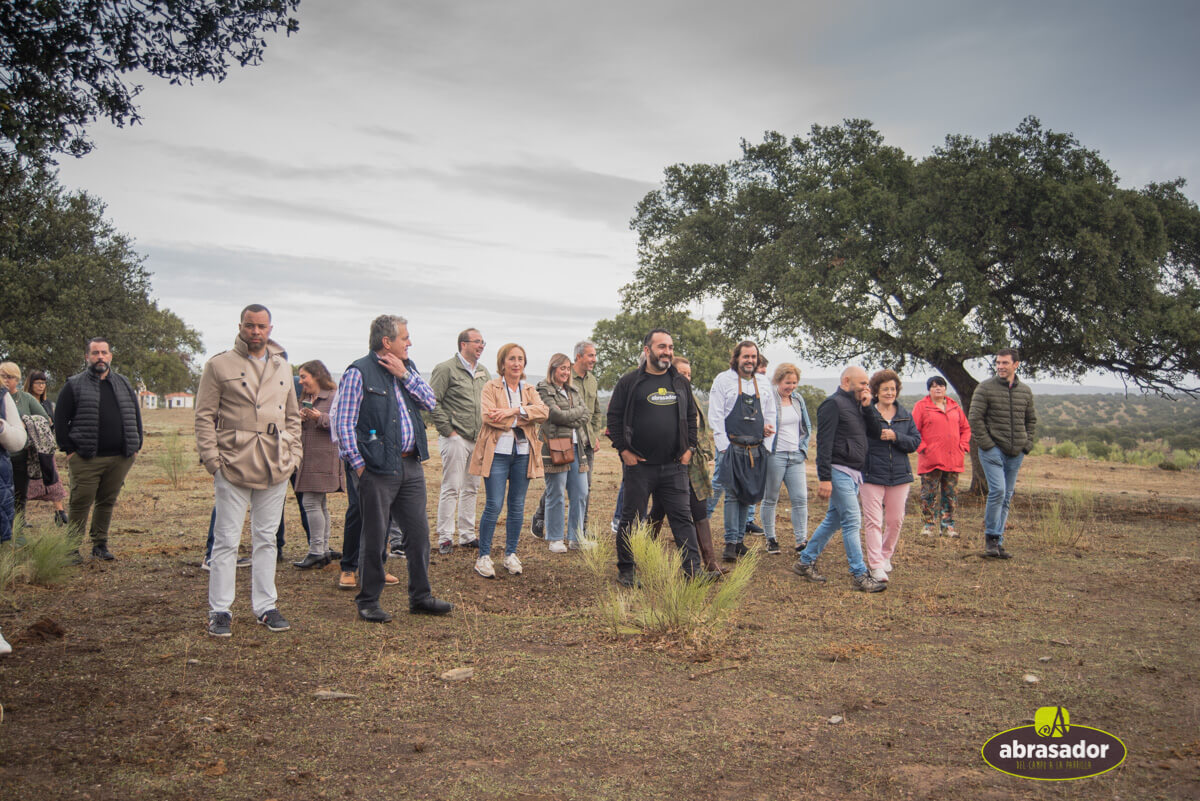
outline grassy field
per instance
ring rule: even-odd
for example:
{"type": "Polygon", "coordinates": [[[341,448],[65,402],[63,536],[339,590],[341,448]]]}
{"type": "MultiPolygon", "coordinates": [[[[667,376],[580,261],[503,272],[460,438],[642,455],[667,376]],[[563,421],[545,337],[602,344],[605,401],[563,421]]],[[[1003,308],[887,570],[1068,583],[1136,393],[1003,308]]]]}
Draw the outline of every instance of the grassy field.
{"type": "MultiPolygon", "coordinates": [[[[1007,540],[1016,558],[1004,564],[979,558],[982,504],[967,498],[959,515],[963,540],[921,540],[914,491],[890,589],[874,596],[851,591],[839,538],[820,559],[827,586],[806,585],[791,573],[788,555],[766,557],[722,642],[701,651],[673,639],[607,635],[598,613],[596,585],[575,554],[556,556],[531,537],[521,540],[526,575],[489,582],[475,577],[466,552],[432,559],[434,591],[458,605],[451,617],[434,619],[404,615],[405,594],[389,588],[382,599],[397,620],[383,627],[357,622],[350,594],[335,589],[336,568],[304,573],[282,564],[278,572],[280,607],[294,628],[276,635],[255,624],[248,608],[249,572],[240,570],[232,640],[217,640],[204,634],[208,574],[198,569],[211,503],[211,481],[190,455],[180,489],[171,486],[154,460],[172,430],[191,448],[191,418],[186,412],[149,412],[147,446],[122,494],[110,543],[117,562],[86,562],[55,588],[19,584],[0,607],[0,626],[16,650],[0,662],[0,799],[529,799],[1034,798],[1193,799],[1200,797],[1200,646],[1197,635],[1200,487],[1196,473],[1041,456],[1024,463],[1007,540]],[[979,747],[994,733],[1028,722],[1043,705],[1067,706],[1073,723],[1100,727],[1122,738],[1130,750],[1126,763],[1109,774],[1076,782],[1042,783],[1008,777],[982,763],[979,747]],[[469,681],[443,682],[443,671],[473,667],[469,681]],[[323,699],[315,694],[329,689],[352,697],[323,699]]],[[[617,484],[618,460],[606,450],[594,481],[593,523],[606,532],[617,484]]],[[[294,502],[288,494],[289,562],[305,551],[294,502]]],[[[434,517],[439,470],[436,457],[425,467],[434,517]]],[[[810,474],[810,529],[824,512],[810,474]]],[[[344,495],[333,500],[337,546],[344,495]]],[[[31,518],[48,521],[51,507],[34,505],[31,518]]],[[[781,542],[792,535],[781,504],[781,542]]]]}

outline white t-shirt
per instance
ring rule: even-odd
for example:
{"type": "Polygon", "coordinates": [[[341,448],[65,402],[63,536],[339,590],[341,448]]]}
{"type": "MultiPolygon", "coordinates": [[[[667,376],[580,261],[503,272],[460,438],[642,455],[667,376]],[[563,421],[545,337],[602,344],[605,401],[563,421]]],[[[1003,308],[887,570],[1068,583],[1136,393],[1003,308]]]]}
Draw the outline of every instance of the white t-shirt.
{"type": "Polygon", "coordinates": [[[506,395],[508,407],[521,409],[519,414],[513,418],[509,431],[502,435],[498,440],[494,449],[495,454],[514,454],[514,443],[516,443],[516,455],[529,454],[529,440],[523,436],[518,440],[514,432],[521,419],[527,416],[521,406],[521,400],[524,382],[519,382],[517,391],[513,393],[505,380],[501,379],[506,395]]]}

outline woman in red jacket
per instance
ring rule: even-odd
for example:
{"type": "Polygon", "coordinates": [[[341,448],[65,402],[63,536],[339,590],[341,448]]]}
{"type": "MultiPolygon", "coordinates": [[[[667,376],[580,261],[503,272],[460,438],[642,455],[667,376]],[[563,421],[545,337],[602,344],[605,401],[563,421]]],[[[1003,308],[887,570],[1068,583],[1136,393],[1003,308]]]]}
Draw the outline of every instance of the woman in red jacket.
{"type": "Polygon", "coordinates": [[[947,537],[959,537],[954,525],[954,514],[956,506],[956,488],[959,475],[964,470],[964,454],[968,451],[971,433],[966,414],[958,404],[946,395],[947,383],[941,376],[933,376],[927,380],[928,395],[915,404],[912,411],[913,421],[922,437],[918,452],[918,474],[921,480],[920,499],[924,521],[923,535],[934,536],[940,532],[934,516],[940,490],[940,530],[947,537]]]}

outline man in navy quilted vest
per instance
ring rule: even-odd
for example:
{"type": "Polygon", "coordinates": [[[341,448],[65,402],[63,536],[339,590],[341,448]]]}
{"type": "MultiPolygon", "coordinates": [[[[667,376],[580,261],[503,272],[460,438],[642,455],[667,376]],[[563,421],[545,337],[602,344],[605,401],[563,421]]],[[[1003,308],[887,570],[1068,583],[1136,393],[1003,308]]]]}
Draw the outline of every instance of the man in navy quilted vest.
{"type": "Polygon", "coordinates": [[[85,350],[87,368],[68,379],[58,398],[55,414],[55,431],[58,447],[67,454],[70,483],[69,516],[73,530],[80,538],[91,514],[90,536],[93,558],[110,561],[115,558],[108,548],[108,535],[115,504],[125,479],[143,442],[143,427],[136,392],[128,380],[112,370],[113,352],[107,338],[97,337],[89,340],[85,350]]]}

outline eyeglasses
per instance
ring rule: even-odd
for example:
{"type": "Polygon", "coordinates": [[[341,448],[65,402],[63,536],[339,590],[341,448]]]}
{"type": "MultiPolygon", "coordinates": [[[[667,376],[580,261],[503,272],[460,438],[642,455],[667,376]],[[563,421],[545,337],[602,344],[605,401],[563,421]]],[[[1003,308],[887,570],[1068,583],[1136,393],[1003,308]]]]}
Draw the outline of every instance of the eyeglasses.
{"type": "Polygon", "coordinates": [[[482,339],[475,339],[471,340],[467,340],[467,344],[475,344],[482,345],[486,346],[486,341],[482,339]]]}

